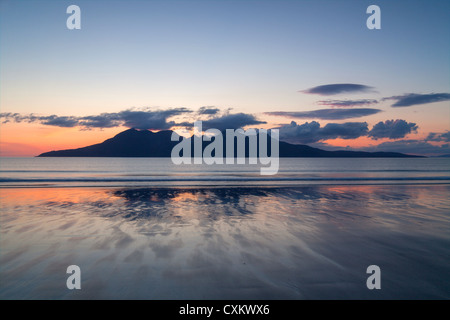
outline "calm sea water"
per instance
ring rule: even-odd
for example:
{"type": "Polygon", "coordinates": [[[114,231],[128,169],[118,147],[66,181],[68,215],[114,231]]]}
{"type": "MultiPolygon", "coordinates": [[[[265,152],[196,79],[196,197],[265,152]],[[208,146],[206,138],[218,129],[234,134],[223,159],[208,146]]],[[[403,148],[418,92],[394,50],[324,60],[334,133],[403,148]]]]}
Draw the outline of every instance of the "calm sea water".
{"type": "Polygon", "coordinates": [[[346,183],[370,184],[379,183],[450,183],[450,159],[442,158],[376,158],[371,159],[343,158],[281,158],[279,171],[276,175],[268,176],[260,176],[260,165],[204,165],[174,165],[170,158],[0,158],[0,187],[11,186],[114,186],[215,185],[282,185],[346,183]]]}
{"type": "Polygon", "coordinates": [[[450,159],[283,159],[277,176],[259,176],[259,166],[174,166],[169,159],[115,158],[1,158],[0,163],[0,299],[450,299],[450,159]],[[66,286],[68,265],[78,265],[81,270],[81,290],[69,290],[66,286]],[[366,268],[375,264],[381,269],[381,290],[368,290],[366,268]]]}

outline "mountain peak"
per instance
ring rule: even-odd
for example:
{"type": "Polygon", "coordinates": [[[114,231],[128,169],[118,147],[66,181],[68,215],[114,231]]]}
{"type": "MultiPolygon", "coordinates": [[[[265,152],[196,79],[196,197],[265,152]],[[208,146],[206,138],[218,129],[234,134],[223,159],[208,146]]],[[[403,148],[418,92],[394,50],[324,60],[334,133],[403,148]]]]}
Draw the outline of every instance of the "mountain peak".
{"type": "Polygon", "coordinates": [[[151,131],[144,129],[143,130],[139,130],[135,128],[130,128],[126,130],[119,133],[114,136],[115,139],[115,137],[126,136],[135,136],[149,133],[153,133],[151,131]]]}

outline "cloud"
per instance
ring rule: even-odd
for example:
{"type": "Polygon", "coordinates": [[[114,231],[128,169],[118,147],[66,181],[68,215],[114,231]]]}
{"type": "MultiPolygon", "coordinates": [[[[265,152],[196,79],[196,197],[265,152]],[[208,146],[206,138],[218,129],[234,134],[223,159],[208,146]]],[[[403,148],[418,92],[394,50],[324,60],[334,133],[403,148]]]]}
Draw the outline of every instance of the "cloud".
{"type": "Polygon", "coordinates": [[[80,117],[72,116],[59,116],[55,115],[47,116],[37,116],[33,114],[26,115],[22,115],[15,113],[1,113],[0,117],[4,119],[4,122],[11,122],[9,121],[19,122],[40,123],[44,125],[63,127],[74,127],[78,126],[84,129],[101,128],[108,128],[122,126],[139,129],[150,129],[159,130],[168,129],[178,124],[173,121],[168,121],[169,117],[193,112],[185,108],[173,108],[175,109],[159,110],[152,111],[148,109],[140,110],[126,110],[114,113],[103,113],[99,115],[93,115],[80,117]]]}
{"type": "Polygon", "coordinates": [[[425,140],[428,141],[435,141],[439,142],[443,141],[446,142],[450,142],[450,131],[448,131],[444,133],[432,133],[434,132],[429,133],[429,134],[425,140]]]}
{"type": "Polygon", "coordinates": [[[382,138],[397,139],[405,137],[408,134],[412,132],[417,132],[418,126],[414,123],[409,123],[404,120],[396,119],[398,120],[387,120],[384,122],[379,122],[375,125],[373,127],[368,134],[368,136],[376,140],[377,139],[382,138]]]}
{"type": "Polygon", "coordinates": [[[244,127],[250,125],[264,124],[267,122],[257,120],[254,116],[250,114],[240,113],[234,114],[227,114],[220,117],[213,118],[202,122],[203,129],[207,129],[214,128],[221,130],[230,129],[236,129],[244,127]]]}
{"type": "Polygon", "coordinates": [[[293,121],[291,123],[279,127],[280,139],[281,140],[293,143],[307,144],[330,139],[342,138],[343,139],[354,139],[368,134],[368,126],[366,122],[350,122],[341,124],[333,123],[329,123],[323,127],[315,121],[298,124],[293,121]]]}
{"type": "Polygon", "coordinates": [[[329,106],[334,107],[351,107],[368,105],[377,104],[378,102],[377,100],[373,99],[362,99],[358,100],[324,100],[317,102],[321,105],[329,106]]]}
{"type": "Polygon", "coordinates": [[[77,125],[78,124],[78,120],[74,117],[62,116],[50,115],[52,116],[44,117],[39,117],[39,121],[40,120],[42,124],[47,125],[62,127],[73,127],[77,125]]]}
{"type": "Polygon", "coordinates": [[[373,88],[365,85],[357,84],[330,84],[326,85],[317,86],[300,92],[311,94],[328,95],[334,95],[344,93],[350,93],[365,92],[372,91],[373,88]]]}
{"type": "Polygon", "coordinates": [[[281,111],[273,112],[266,112],[265,114],[269,115],[289,117],[296,118],[319,119],[326,120],[340,120],[344,119],[355,118],[372,115],[381,112],[381,109],[361,108],[356,108],[352,109],[322,109],[303,112],[285,112],[281,111]]]}
{"type": "Polygon", "coordinates": [[[177,124],[173,121],[167,121],[168,118],[185,113],[193,112],[185,108],[176,108],[178,109],[173,109],[158,111],[140,111],[126,110],[116,114],[123,123],[122,125],[126,127],[140,129],[168,129],[177,124]]]}
{"type": "Polygon", "coordinates": [[[215,114],[219,113],[220,109],[215,107],[204,107],[206,106],[202,107],[197,111],[198,114],[203,115],[217,115],[215,114]]]}
{"type": "Polygon", "coordinates": [[[408,134],[416,131],[418,127],[415,123],[409,123],[404,120],[386,120],[388,121],[378,123],[369,131],[367,122],[348,122],[340,124],[336,123],[329,123],[322,127],[319,123],[315,121],[298,124],[294,121],[289,124],[283,125],[277,128],[280,132],[280,139],[292,143],[301,143],[306,144],[317,143],[321,141],[338,138],[343,139],[356,139],[360,137],[367,136],[376,140],[380,138],[397,139],[403,138],[408,134]]]}
{"type": "Polygon", "coordinates": [[[122,122],[120,118],[117,114],[108,113],[104,113],[96,116],[89,116],[81,117],[78,122],[78,125],[83,127],[86,128],[109,128],[119,126],[123,123],[122,122]]]}
{"type": "Polygon", "coordinates": [[[446,101],[450,100],[450,93],[441,93],[421,94],[417,94],[411,93],[406,95],[387,97],[382,100],[398,100],[390,107],[408,107],[410,106],[424,104],[436,102],[446,101]]]}
{"type": "Polygon", "coordinates": [[[366,135],[368,131],[368,126],[366,122],[348,122],[341,124],[333,123],[329,123],[323,127],[321,134],[329,139],[341,138],[342,139],[355,139],[366,135]]]}
{"type": "Polygon", "coordinates": [[[294,121],[290,123],[275,129],[279,129],[280,140],[281,140],[293,143],[310,143],[315,142],[321,140],[318,134],[320,130],[320,124],[315,121],[310,122],[312,123],[307,122],[299,125],[294,121]]]}
{"type": "Polygon", "coordinates": [[[23,121],[22,116],[18,113],[12,113],[9,112],[5,113],[0,113],[0,118],[3,119],[2,122],[3,124],[8,123],[12,121],[20,123],[19,122],[23,121]]]}

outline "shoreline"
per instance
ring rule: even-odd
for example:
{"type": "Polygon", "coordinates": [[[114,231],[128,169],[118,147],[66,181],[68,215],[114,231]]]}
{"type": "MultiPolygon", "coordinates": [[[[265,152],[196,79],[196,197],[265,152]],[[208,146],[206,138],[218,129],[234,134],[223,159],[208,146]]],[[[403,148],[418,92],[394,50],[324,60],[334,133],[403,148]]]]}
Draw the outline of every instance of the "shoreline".
{"type": "Polygon", "coordinates": [[[390,182],[368,183],[344,183],[340,182],[332,183],[324,183],[318,182],[319,183],[291,184],[293,185],[285,184],[272,184],[268,185],[260,184],[248,184],[242,185],[232,184],[228,185],[224,184],[220,185],[149,185],[131,185],[127,184],[121,185],[22,185],[18,186],[14,185],[0,185],[0,189],[18,189],[23,188],[27,189],[38,188],[117,188],[134,188],[149,189],[153,188],[158,189],[158,188],[165,189],[192,188],[190,189],[199,188],[256,188],[297,188],[319,186],[436,186],[441,186],[450,185],[450,182],[402,182],[394,183],[390,182]]]}

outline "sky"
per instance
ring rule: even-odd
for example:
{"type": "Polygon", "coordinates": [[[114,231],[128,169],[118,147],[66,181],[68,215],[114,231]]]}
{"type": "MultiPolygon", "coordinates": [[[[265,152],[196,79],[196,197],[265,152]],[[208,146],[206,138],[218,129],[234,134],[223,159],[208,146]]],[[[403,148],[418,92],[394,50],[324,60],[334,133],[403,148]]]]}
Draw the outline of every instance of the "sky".
{"type": "Polygon", "coordinates": [[[64,1],[0,1],[0,156],[34,156],[46,151],[81,147],[103,141],[128,128],[153,130],[190,129],[195,120],[203,120],[207,127],[226,128],[279,128],[281,140],[333,150],[395,151],[413,154],[437,155],[450,153],[450,6],[450,2],[437,0],[427,1],[344,0],[336,1],[291,0],[287,1],[242,0],[64,1]],[[70,30],[65,23],[71,15],[65,11],[72,3],[80,7],[81,28],[70,30]],[[370,4],[380,7],[381,29],[369,29],[365,23],[371,15],[365,12],[370,4]]]}

